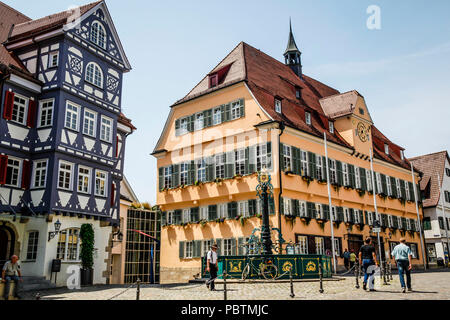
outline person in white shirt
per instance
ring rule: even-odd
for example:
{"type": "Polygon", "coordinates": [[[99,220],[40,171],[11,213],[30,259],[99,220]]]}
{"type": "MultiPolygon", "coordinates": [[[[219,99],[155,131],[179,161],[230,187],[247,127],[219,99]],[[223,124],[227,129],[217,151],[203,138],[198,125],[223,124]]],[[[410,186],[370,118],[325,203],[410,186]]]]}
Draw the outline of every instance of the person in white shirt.
{"type": "Polygon", "coordinates": [[[207,288],[211,290],[211,291],[215,291],[215,287],[214,282],[217,277],[218,265],[218,259],[217,250],[218,246],[215,244],[213,244],[207,254],[207,269],[205,269],[209,272],[210,276],[209,280],[207,280],[206,284],[207,288]]]}

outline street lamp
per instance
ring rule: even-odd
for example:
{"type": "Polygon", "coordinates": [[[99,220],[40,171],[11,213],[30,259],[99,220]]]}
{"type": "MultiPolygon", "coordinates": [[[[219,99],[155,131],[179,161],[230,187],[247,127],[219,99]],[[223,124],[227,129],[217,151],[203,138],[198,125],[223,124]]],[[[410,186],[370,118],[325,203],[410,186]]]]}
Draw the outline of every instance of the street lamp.
{"type": "Polygon", "coordinates": [[[264,166],[260,172],[258,172],[258,181],[259,183],[256,188],[257,196],[261,199],[262,203],[262,224],[261,231],[262,251],[262,255],[266,256],[272,254],[272,245],[270,225],[269,218],[269,199],[273,197],[273,187],[271,183],[271,178],[268,172],[266,167],[264,166]]]}
{"type": "Polygon", "coordinates": [[[61,224],[59,220],[59,219],[54,223],[54,227],[55,231],[50,231],[48,235],[48,241],[49,241],[55,237],[59,232],[60,230],[61,224]]]}

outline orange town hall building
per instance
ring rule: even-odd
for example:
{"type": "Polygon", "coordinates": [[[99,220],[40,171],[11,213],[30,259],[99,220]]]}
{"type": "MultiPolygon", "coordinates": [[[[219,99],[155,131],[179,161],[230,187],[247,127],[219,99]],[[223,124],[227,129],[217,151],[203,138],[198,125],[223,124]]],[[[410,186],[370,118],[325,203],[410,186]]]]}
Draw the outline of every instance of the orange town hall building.
{"type": "MultiPolygon", "coordinates": [[[[358,251],[365,237],[372,236],[377,246],[376,234],[371,231],[375,220],[381,221],[381,234],[382,256],[388,256],[401,237],[405,237],[413,252],[413,265],[423,265],[415,199],[420,172],[414,169],[414,180],[411,171],[411,165],[404,155],[404,149],[391,141],[378,130],[373,121],[363,96],[355,90],[342,93],[302,73],[301,53],[297,47],[291,29],[284,64],[242,41],[183,98],[172,105],[164,129],[152,155],[157,158],[158,180],[157,203],[163,212],[162,218],[160,271],[161,283],[188,281],[201,272],[201,259],[214,241],[219,244],[219,256],[244,254],[243,244],[255,228],[261,226],[261,204],[256,195],[257,173],[264,167],[268,167],[272,178],[274,198],[270,205],[270,224],[281,231],[284,239],[295,244],[295,254],[331,254],[331,241],[330,218],[332,214],[336,252],[339,256],[345,249],[358,251]],[[324,131],[327,139],[332,207],[329,206],[325,157],[324,131]],[[374,191],[370,163],[371,149],[373,153],[374,191]],[[377,214],[375,210],[373,192],[376,196],[377,214]]],[[[342,259],[338,257],[338,265],[342,265],[342,259]]],[[[278,238],[274,231],[273,242],[278,238]]]]}

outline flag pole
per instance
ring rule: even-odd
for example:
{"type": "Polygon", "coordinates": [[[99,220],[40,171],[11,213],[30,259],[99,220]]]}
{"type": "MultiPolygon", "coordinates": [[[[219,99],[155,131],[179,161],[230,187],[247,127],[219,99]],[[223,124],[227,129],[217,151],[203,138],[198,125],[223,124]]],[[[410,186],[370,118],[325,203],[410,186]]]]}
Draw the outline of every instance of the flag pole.
{"type": "MultiPolygon", "coordinates": [[[[448,230],[447,225],[448,227],[448,221],[446,217],[444,203],[442,196],[442,192],[440,180],[440,176],[438,173],[438,183],[440,195],[440,200],[442,209],[443,219],[443,227],[446,233],[447,243],[447,253],[449,257],[449,261],[450,259],[450,243],[448,235],[448,230]]],[[[444,252],[444,263],[446,262],[445,255],[445,249],[444,252]]],[[[449,267],[449,263],[448,261],[446,267],[449,267]]],[[[439,232],[440,234],[440,229],[439,232]]]]}
{"type": "Polygon", "coordinates": [[[416,185],[415,180],[412,162],[411,164],[411,173],[413,184],[414,193],[416,210],[417,214],[419,228],[419,232],[421,241],[422,259],[423,259],[424,268],[426,271],[426,264],[424,244],[422,232],[422,226],[418,204],[418,191],[416,187],[414,186],[416,185]]]}
{"type": "Polygon", "coordinates": [[[334,231],[333,222],[332,205],[331,196],[330,183],[329,164],[328,155],[327,144],[326,131],[324,131],[324,144],[325,148],[326,166],[327,179],[328,197],[329,202],[330,222],[331,236],[332,248],[333,264],[334,274],[336,274],[336,263],[337,263],[336,259],[335,250],[334,231]]]}

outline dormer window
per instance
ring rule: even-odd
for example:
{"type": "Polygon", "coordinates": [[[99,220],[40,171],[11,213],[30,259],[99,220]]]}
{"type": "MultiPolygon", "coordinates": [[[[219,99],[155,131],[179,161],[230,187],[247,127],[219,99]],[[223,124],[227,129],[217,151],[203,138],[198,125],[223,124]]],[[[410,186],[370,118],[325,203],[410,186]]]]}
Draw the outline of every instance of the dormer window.
{"type": "Polygon", "coordinates": [[[98,21],[94,21],[91,26],[90,39],[91,41],[100,47],[106,50],[106,32],[104,26],[98,21]]]}
{"type": "Polygon", "coordinates": [[[400,152],[401,156],[401,160],[404,160],[405,159],[404,154],[404,150],[401,150],[400,152]]]}
{"type": "Polygon", "coordinates": [[[296,87],[296,97],[297,99],[301,99],[302,95],[301,93],[301,89],[300,87],[296,87]]]}
{"type": "Polygon", "coordinates": [[[334,134],[334,122],[330,121],[328,122],[329,126],[329,132],[332,134],[334,134]]]}
{"type": "Polygon", "coordinates": [[[311,125],[311,116],[310,112],[305,112],[305,121],[307,125],[311,125]]]}
{"type": "Polygon", "coordinates": [[[277,113],[281,113],[282,111],[282,104],[280,99],[275,98],[275,110],[277,113]]]}
{"type": "Polygon", "coordinates": [[[209,87],[212,88],[218,85],[218,74],[216,73],[209,75],[209,87]]]}
{"type": "Polygon", "coordinates": [[[386,142],[384,145],[384,150],[387,155],[389,155],[389,146],[386,142]]]}

